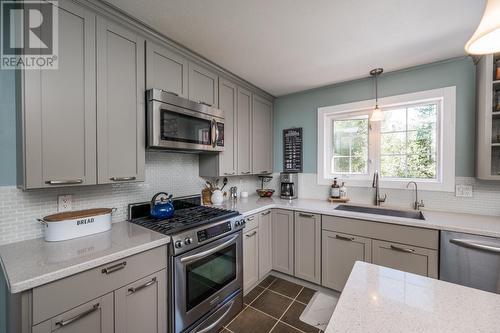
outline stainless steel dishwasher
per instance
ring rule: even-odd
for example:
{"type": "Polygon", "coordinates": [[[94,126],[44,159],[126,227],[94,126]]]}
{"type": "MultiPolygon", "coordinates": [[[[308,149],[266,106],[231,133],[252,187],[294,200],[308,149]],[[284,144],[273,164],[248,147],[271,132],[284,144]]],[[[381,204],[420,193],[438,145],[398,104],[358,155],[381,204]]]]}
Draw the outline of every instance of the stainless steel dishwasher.
{"type": "Polygon", "coordinates": [[[482,236],[453,232],[441,232],[440,257],[440,279],[446,281],[483,290],[496,293],[500,293],[500,239],[491,237],[482,236]]]}

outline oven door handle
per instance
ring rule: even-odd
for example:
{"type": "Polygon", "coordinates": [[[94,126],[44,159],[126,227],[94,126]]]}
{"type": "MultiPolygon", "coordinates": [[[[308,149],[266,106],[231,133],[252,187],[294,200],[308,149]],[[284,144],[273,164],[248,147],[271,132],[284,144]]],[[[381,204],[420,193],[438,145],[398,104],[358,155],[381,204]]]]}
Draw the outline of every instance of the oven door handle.
{"type": "Polygon", "coordinates": [[[216,246],[216,247],[210,249],[190,256],[184,257],[180,259],[181,263],[184,263],[194,261],[212,254],[216,252],[225,247],[236,240],[239,236],[239,234],[236,234],[236,235],[232,237],[228,240],[221,244],[216,246]]]}

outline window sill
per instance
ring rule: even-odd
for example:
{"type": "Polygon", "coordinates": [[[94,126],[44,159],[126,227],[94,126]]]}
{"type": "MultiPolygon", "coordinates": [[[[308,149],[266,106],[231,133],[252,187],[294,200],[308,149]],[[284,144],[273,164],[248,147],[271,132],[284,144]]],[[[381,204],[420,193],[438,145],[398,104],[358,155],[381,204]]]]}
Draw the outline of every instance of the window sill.
{"type": "MultiPolygon", "coordinates": [[[[379,184],[380,189],[407,189],[406,185],[410,182],[415,181],[417,184],[419,190],[431,191],[450,192],[455,192],[455,181],[443,182],[408,179],[408,180],[399,179],[395,180],[388,180],[380,179],[379,184]]],[[[334,177],[336,177],[339,184],[345,182],[347,186],[356,187],[365,187],[372,188],[372,178],[351,178],[340,175],[334,177]]],[[[333,178],[322,178],[318,177],[318,185],[331,185],[333,181],[333,178]]]]}

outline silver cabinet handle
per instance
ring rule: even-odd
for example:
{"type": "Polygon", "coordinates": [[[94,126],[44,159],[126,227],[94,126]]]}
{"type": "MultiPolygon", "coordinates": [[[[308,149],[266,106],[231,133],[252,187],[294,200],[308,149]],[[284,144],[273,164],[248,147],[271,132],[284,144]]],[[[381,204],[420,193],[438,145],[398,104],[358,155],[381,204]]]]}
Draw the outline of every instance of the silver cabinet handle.
{"type": "Polygon", "coordinates": [[[163,92],[174,95],[175,96],[180,96],[176,93],[171,91],[166,90],[162,90],[163,92]]]}
{"type": "Polygon", "coordinates": [[[203,101],[199,101],[198,103],[206,106],[211,107],[214,105],[212,104],[210,104],[203,101]]]}
{"type": "Polygon", "coordinates": [[[244,235],[248,238],[250,238],[256,235],[257,233],[257,231],[255,231],[250,234],[249,234],[244,235]]]}
{"type": "Polygon", "coordinates": [[[271,212],[272,211],[269,211],[261,213],[262,216],[266,216],[270,214],[271,212]]]}
{"type": "Polygon", "coordinates": [[[401,252],[410,253],[414,253],[415,251],[414,249],[408,248],[404,248],[392,245],[390,245],[390,248],[393,250],[401,252]]]}
{"type": "Polygon", "coordinates": [[[55,325],[62,327],[66,326],[74,322],[87,316],[96,311],[100,308],[100,304],[99,303],[95,303],[92,308],[73,317],[67,320],[62,320],[55,323],[55,325]]]}
{"type": "Polygon", "coordinates": [[[253,221],[254,219],[253,215],[252,217],[249,217],[245,219],[248,221],[253,221]]]}
{"type": "Polygon", "coordinates": [[[265,174],[270,173],[266,170],[264,171],[259,172],[262,174],[265,174]]]}
{"type": "Polygon", "coordinates": [[[235,172],[230,172],[232,173],[224,173],[224,175],[235,175],[235,172]]]}
{"type": "Polygon", "coordinates": [[[83,179],[79,178],[79,179],[61,180],[50,180],[45,182],[46,184],[53,185],[66,185],[75,184],[79,184],[83,183],[83,179]]]}
{"type": "Polygon", "coordinates": [[[196,254],[190,256],[184,257],[180,259],[181,263],[189,262],[205,257],[214,253],[224,248],[236,240],[239,236],[239,234],[236,234],[236,235],[232,237],[228,240],[221,244],[213,248],[206,251],[196,254]]]}
{"type": "Polygon", "coordinates": [[[299,213],[299,216],[302,217],[310,218],[314,217],[314,214],[299,213]]]}
{"type": "Polygon", "coordinates": [[[105,268],[103,268],[101,272],[104,274],[110,274],[117,271],[122,269],[125,268],[126,264],[127,264],[125,260],[124,262],[119,263],[115,265],[105,268]]]}
{"type": "Polygon", "coordinates": [[[476,243],[472,241],[468,240],[460,239],[451,239],[449,242],[457,245],[473,249],[482,250],[488,252],[496,253],[500,253],[500,248],[494,246],[476,243]]]}
{"type": "Polygon", "coordinates": [[[156,283],[157,280],[155,276],[152,280],[144,284],[137,287],[132,287],[127,290],[132,294],[133,293],[135,293],[156,283]]]}
{"type": "Polygon", "coordinates": [[[132,177],[111,177],[110,180],[115,181],[129,181],[134,180],[137,178],[134,176],[130,176],[132,177]]]}
{"type": "Polygon", "coordinates": [[[353,237],[348,237],[339,235],[335,235],[335,238],[340,240],[349,241],[354,241],[355,238],[353,237]]]}
{"type": "Polygon", "coordinates": [[[248,174],[252,173],[249,171],[247,172],[241,172],[241,174],[248,174]]]}

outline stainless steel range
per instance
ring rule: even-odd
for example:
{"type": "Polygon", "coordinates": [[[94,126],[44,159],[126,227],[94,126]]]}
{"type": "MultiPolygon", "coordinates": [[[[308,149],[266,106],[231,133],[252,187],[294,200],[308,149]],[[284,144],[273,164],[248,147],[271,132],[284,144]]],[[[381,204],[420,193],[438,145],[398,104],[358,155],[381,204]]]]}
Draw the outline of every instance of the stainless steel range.
{"type": "Polygon", "coordinates": [[[196,332],[200,333],[217,332],[222,325],[242,310],[243,297],[242,292],[242,232],[245,222],[241,215],[237,212],[218,208],[201,206],[201,196],[192,196],[174,200],[175,216],[165,220],[157,220],[149,217],[149,203],[135,204],[129,206],[129,221],[172,237],[168,254],[169,290],[169,322],[170,332],[176,333],[185,332],[196,332]]]}

